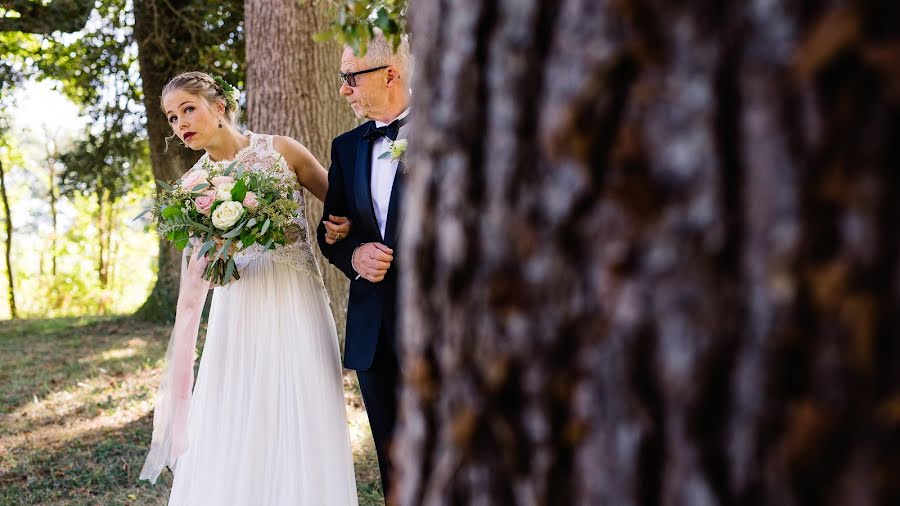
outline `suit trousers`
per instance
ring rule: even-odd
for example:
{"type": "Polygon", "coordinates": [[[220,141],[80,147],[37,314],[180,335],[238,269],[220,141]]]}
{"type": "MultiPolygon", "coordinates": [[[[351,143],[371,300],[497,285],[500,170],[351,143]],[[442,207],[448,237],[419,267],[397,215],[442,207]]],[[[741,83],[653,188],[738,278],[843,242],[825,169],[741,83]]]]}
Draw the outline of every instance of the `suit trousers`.
{"type": "Polygon", "coordinates": [[[390,497],[392,467],[390,461],[390,450],[397,417],[399,378],[399,365],[395,346],[393,325],[382,324],[372,366],[366,370],[358,370],[357,374],[361,392],[374,439],[385,500],[390,497]]]}

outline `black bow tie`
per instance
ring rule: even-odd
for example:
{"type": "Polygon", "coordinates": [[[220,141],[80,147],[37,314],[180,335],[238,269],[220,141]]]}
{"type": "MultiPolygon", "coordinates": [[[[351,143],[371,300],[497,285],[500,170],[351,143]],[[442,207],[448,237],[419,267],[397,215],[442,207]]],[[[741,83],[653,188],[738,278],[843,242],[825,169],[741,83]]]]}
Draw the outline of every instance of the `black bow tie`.
{"type": "Polygon", "coordinates": [[[369,129],[364,135],[364,139],[372,141],[376,140],[382,137],[386,137],[393,141],[397,138],[400,129],[406,122],[409,116],[405,117],[394,121],[388,125],[381,127],[375,127],[373,122],[369,129]]]}

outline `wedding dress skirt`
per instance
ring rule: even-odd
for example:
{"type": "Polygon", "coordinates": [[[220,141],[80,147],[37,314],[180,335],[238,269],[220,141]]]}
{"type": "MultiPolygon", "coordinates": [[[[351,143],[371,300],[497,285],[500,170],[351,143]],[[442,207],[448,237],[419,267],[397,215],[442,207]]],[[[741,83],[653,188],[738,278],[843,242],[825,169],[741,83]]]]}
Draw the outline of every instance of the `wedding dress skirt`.
{"type": "Polygon", "coordinates": [[[188,425],[189,449],[176,462],[169,506],[330,506],[357,505],[357,497],[343,392],[338,342],[334,323],[321,279],[263,253],[242,267],[240,280],[214,290],[206,340],[191,403],[188,425]]]}

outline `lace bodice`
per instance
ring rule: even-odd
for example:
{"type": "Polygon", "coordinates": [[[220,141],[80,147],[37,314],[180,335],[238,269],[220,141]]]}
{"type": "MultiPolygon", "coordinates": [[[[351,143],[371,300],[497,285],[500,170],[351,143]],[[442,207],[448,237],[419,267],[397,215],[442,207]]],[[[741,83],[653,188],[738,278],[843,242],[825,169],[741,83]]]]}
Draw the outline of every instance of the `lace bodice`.
{"type": "Polygon", "coordinates": [[[273,146],[273,136],[247,132],[250,138],[250,144],[238,152],[233,160],[212,161],[206,152],[189,171],[216,167],[224,169],[235,160],[247,171],[270,174],[296,184],[298,189],[293,193],[293,198],[300,204],[292,222],[300,228],[300,235],[295,242],[282,246],[278,246],[273,250],[264,250],[262,245],[256,244],[236,254],[234,258],[236,267],[240,270],[250,263],[264,257],[276,262],[287,264],[321,281],[322,277],[311,244],[311,234],[305,211],[305,200],[295,173],[291,170],[284,158],[273,146]]]}

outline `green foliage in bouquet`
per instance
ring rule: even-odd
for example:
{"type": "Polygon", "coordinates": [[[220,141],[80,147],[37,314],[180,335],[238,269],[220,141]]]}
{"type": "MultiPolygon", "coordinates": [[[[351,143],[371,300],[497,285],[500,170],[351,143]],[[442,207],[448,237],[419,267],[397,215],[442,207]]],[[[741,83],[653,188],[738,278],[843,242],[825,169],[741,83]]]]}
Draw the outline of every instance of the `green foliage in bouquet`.
{"type": "Polygon", "coordinates": [[[236,161],[223,170],[208,164],[197,170],[189,172],[176,182],[158,182],[162,189],[153,207],[144,211],[136,219],[148,212],[152,213],[159,234],[182,250],[192,244],[200,256],[206,256],[210,262],[202,276],[219,286],[240,278],[234,262],[234,254],[257,244],[267,251],[294,239],[292,232],[297,226],[292,223],[300,206],[293,196],[297,183],[274,176],[278,171],[274,169],[269,173],[245,171],[236,161]]]}

